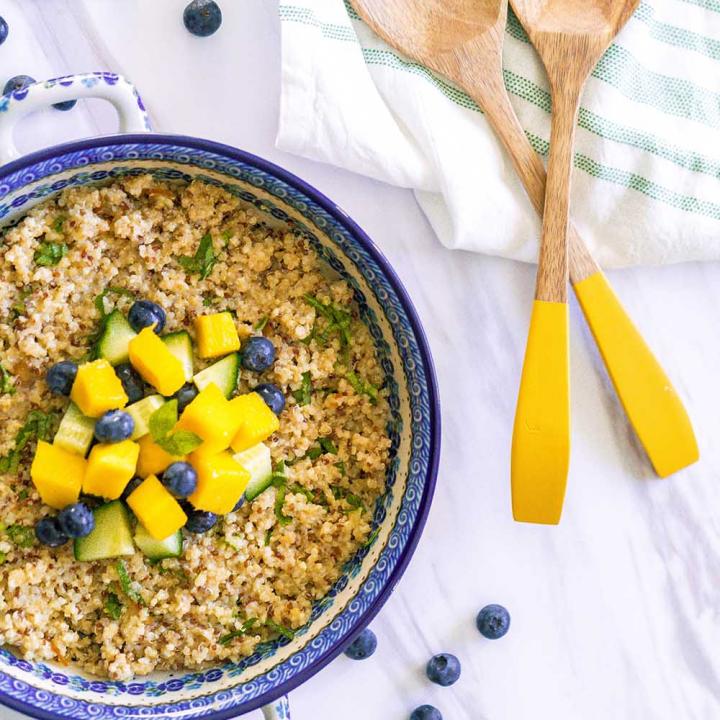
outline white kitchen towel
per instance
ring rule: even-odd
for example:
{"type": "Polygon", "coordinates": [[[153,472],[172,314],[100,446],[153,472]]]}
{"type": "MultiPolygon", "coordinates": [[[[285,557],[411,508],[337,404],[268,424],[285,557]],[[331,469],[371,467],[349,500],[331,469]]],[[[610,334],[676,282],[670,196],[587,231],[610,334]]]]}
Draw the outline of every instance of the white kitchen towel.
{"type": "MultiPolygon", "coordinates": [[[[330,163],[412,190],[444,246],[535,262],[540,224],[508,160],[477,106],[451,83],[402,56],[376,37],[344,0],[279,0],[282,40],[282,82],[278,148],[330,163]]],[[[598,261],[606,267],[720,259],[720,0],[644,0],[595,69],[584,92],[577,135],[571,211],[574,221],[598,261]]],[[[548,150],[550,102],[545,74],[517,19],[510,13],[505,37],[504,78],[516,110],[533,146],[544,156],[548,150]]]]}

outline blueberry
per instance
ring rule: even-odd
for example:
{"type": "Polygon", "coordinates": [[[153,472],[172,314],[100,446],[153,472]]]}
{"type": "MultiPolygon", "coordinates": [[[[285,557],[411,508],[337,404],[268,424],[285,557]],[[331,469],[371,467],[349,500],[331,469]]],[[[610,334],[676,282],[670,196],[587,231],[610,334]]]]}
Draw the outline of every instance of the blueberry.
{"type": "Polygon", "coordinates": [[[261,336],[254,336],[249,339],[242,350],[242,364],[245,369],[256,372],[261,372],[266,370],[271,367],[275,359],[275,350],[274,346],[270,340],[261,336]]]}
{"type": "Polygon", "coordinates": [[[489,604],[481,609],[477,616],[476,621],[477,628],[483,636],[489,639],[498,639],[506,634],[509,629],[511,618],[507,609],[500,605],[496,604],[489,604]]]}
{"type": "Polygon", "coordinates": [[[156,303],[146,300],[140,300],[133,303],[128,314],[128,320],[133,329],[138,332],[144,328],[155,324],[154,332],[159,335],[165,327],[166,319],[165,311],[156,303]]]}
{"type": "Polygon", "coordinates": [[[96,422],[94,433],[96,439],[101,443],[116,443],[130,438],[134,431],[135,424],[132,416],[121,410],[111,410],[102,415],[96,422]]]}
{"type": "Polygon", "coordinates": [[[214,0],[194,0],[186,6],[183,15],[183,21],[187,30],[192,34],[197,36],[204,37],[211,35],[218,30],[222,22],[222,13],[220,8],[214,0]]]}
{"type": "Polygon", "coordinates": [[[197,484],[197,474],[195,470],[188,462],[173,462],[164,472],[162,478],[162,483],[170,493],[179,498],[185,498],[191,495],[195,491],[197,484]]]}
{"type": "Polygon", "coordinates": [[[277,415],[281,414],[285,406],[285,398],[283,392],[277,385],[269,383],[257,385],[254,389],[262,398],[268,407],[277,415]]]}
{"type": "Polygon", "coordinates": [[[187,383],[180,388],[172,397],[178,401],[178,413],[181,413],[187,406],[198,394],[197,387],[192,383],[187,383]]]}
{"type": "Polygon", "coordinates": [[[412,713],[409,720],[443,720],[442,715],[438,709],[428,704],[417,707],[412,713]]]}
{"type": "Polygon", "coordinates": [[[433,682],[442,686],[449,686],[455,683],[459,679],[461,672],[461,668],[460,663],[457,657],[448,653],[444,653],[436,655],[430,659],[426,667],[426,673],[428,678],[433,682]]]}
{"type": "Polygon", "coordinates": [[[134,368],[128,363],[123,363],[115,367],[115,374],[120,380],[124,390],[128,398],[128,403],[133,403],[139,401],[144,397],[145,387],[143,380],[134,368]]]}
{"type": "Polygon", "coordinates": [[[239,510],[244,504],[246,499],[244,493],[237,502],[234,507],[232,511],[233,512],[235,512],[239,510]]]}
{"type": "Polygon", "coordinates": [[[50,367],[46,374],[46,382],[51,391],[55,394],[69,396],[77,373],[78,367],[73,361],[62,361],[50,367]]]}
{"type": "Polygon", "coordinates": [[[9,27],[7,23],[3,17],[0,17],[0,45],[4,43],[8,36],[9,31],[9,27]]]}
{"type": "Polygon", "coordinates": [[[29,85],[35,82],[35,79],[27,75],[18,75],[9,79],[5,84],[3,90],[3,94],[7,94],[24,89],[29,85]]]}
{"type": "Polygon", "coordinates": [[[345,650],[345,655],[354,660],[363,660],[368,658],[373,655],[377,647],[377,638],[373,631],[366,627],[345,650]]]}
{"type": "Polygon", "coordinates": [[[64,102],[55,103],[51,106],[54,108],[61,111],[67,111],[72,109],[76,104],[77,100],[62,101],[64,102]]]}
{"type": "Polygon", "coordinates": [[[217,523],[218,516],[212,512],[197,510],[186,504],[184,508],[188,518],[185,529],[191,533],[200,534],[207,532],[217,523]]]}
{"type": "Polygon", "coordinates": [[[143,478],[136,476],[135,475],[128,483],[123,491],[121,495],[121,500],[127,500],[128,496],[144,482],[143,478]]]}
{"type": "Polygon", "coordinates": [[[35,535],[40,543],[49,547],[58,547],[67,542],[68,537],[60,526],[57,517],[46,516],[38,521],[35,526],[35,535]]]}
{"type": "Polygon", "coordinates": [[[66,507],[58,514],[57,519],[60,527],[64,534],[71,538],[79,538],[87,535],[95,528],[95,520],[92,512],[88,506],[81,502],[78,502],[66,507]]]}

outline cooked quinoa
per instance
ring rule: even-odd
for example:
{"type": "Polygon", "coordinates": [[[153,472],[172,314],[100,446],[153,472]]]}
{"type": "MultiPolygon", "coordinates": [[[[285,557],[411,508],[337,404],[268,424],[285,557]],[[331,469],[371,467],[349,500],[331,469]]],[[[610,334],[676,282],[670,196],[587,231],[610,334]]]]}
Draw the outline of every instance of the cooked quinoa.
{"type": "MultiPolygon", "coordinates": [[[[71,663],[92,674],[123,680],[157,670],[196,668],[249,655],[260,642],[305,625],[314,603],[323,597],[341,574],[343,564],[369,539],[372,507],[384,489],[390,444],[386,429],[389,413],[384,390],[366,391],[383,383],[369,330],[359,319],[350,287],[330,273],[299,234],[268,227],[254,211],[222,189],[200,182],[170,185],[143,174],[100,187],[70,189],[35,208],[3,237],[0,272],[0,458],[11,456],[18,434],[30,418],[31,439],[20,454],[17,469],[0,464],[0,643],[27,659],[71,663]],[[120,581],[117,559],[82,563],[73,559],[72,542],[53,550],[36,542],[31,529],[39,518],[54,511],[41,503],[28,474],[37,435],[51,437],[68,401],[50,394],[44,381],[45,370],[56,361],[85,358],[101,317],[95,299],[110,286],[159,303],[167,312],[167,331],[192,328],[197,314],[233,309],[241,339],[261,332],[275,344],[278,360],[262,377],[241,369],[239,392],[248,392],[259,382],[277,383],[288,399],[277,433],[268,440],[274,461],[290,460],[284,504],[278,510],[273,486],[223,519],[206,535],[186,535],[183,556],[152,564],[139,551],[124,560],[132,587],[120,581]],[[323,322],[307,295],[352,312],[351,341],[345,349],[337,332],[315,333],[314,328],[323,322]],[[193,255],[210,232],[216,260],[207,279],[182,267],[177,258],[193,255]]],[[[111,291],[104,296],[105,311],[115,305],[126,313],[134,298],[111,291]]]]}

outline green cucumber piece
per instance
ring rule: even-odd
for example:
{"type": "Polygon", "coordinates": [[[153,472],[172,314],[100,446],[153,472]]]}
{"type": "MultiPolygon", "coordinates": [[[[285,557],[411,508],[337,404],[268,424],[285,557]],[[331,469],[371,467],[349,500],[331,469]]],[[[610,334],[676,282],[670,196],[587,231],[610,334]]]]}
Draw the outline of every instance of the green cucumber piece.
{"type": "Polygon", "coordinates": [[[61,421],[53,441],[54,444],[68,451],[82,456],[86,455],[94,436],[95,419],[84,416],[74,403],[70,403],[61,421]]]}
{"type": "Polygon", "coordinates": [[[250,480],[245,490],[245,496],[248,501],[251,501],[269,487],[272,479],[272,461],[269,447],[263,443],[259,443],[244,451],[235,454],[233,458],[249,472],[251,476],[250,480]]]}
{"type": "Polygon", "coordinates": [[[98,357],[106,359],[113,366],[128,361],[128,343],[137,335],[124,316],[119,310],[115,309],[105,319],[103,330],[98,343],[98,357]]]}
{"type": "Polygon", "coordinates": [[[76,560],[83,561],[91,561],[131,555],[135,553],[129,514],[123,503],[118,500],[99,506],[93,513],[95,521],[95,527],[87,536],[74,540],[74,555],[76,560]]]}
{"type": "Polygon", "coordinates": [[[150,395],[128,406],[124,409],[133,419],[135,424],[133,433],[130,439],[136,440],[149,433],[149,417],[167,401],[161,395],[150,395]]]}
{"type": "Polygon", "coordinates": [[[238,353],[232,353],[199,372],[193,377],[193,381],[200,392],[211,383],[216,384],[226,397],[230,397],[237,387],[237,384],[240,361],[238,353]]]}
{"type": "Polygon", "coordinates": [[[159,560],[174,557],[178,557],[182,554],[183,542],[181,530],[179,530],[163,540],[157,540],[151,536],[142,524],[138,523],[134,538],[135,543],[145,556],[152,560],[159,560]]]}
{"type": "Polygon", "coordinates": [[[193,377],[193,353],[192,342],[189,334],[185,331],[180,331],[166,335],[161,338],[169,350],[181,363],[183,367],[186,382],[190,382],[193,377]]]}

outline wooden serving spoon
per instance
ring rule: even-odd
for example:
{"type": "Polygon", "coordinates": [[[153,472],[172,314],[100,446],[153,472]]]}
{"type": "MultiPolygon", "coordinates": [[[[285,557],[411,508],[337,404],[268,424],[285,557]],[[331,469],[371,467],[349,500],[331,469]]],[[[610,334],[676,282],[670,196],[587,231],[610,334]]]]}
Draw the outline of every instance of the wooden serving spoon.
{"type": "MultiPolygon", "coordinates": [[[[384,40],[399,51],[457,84],[479,105],[504,146],[536,210],[542,214],[545,196],[545,169],[530,144],[514,112],[504,84],[502,68],[502,50],[508,0],[350,0],[357,13],[384,40]]],[[[666,375],[626,313],[603,274],[574,228],[569,226],[569,277],[617,392],[629,418],[659,475],[666,476],[699,459],[693,428],[681,402],[666,375]]],[[[535,403],[533,415],[517,416],[513,450],[513,515],[518,520],[551,523],[558,522],[562,506],[569,451],[567,401],[557,405],[557,390],[538,374],[535,393],[543,393],[535,403]],[[554,445],[548,447],[548,438],[559,438],[554,445]]],[[[544,350],[561,355],[560,362],[567,362],[562,336],[555,342],[553,338],[544,350]]],[[[560,303],[560,315],[565,317],[565,305],[560,303]]],[[[567,374],[565,370],[565,394],[567,398],[567,374]]]]}

